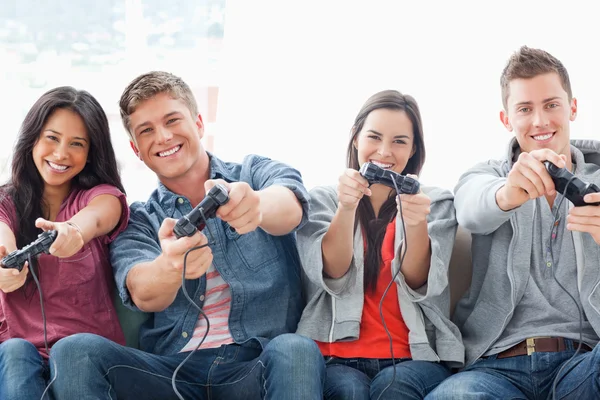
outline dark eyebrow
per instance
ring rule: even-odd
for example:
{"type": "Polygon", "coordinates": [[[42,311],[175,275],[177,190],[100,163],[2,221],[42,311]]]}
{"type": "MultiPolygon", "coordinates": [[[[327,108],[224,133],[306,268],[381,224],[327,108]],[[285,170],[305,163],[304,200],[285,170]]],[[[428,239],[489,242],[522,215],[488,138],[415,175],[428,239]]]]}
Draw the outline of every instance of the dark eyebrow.
{"type": "MultiPolygon", "coordinates": [[[[62,136],[62,133],[59,132],[52,129],[47,129],[44,131],[49,131],[54,133],[60,136],[62,136]]],[[[74,137],[74,139],[85,141],[87,144],[88,140],[82,137],[74,137]]]]}
{"type": "MultiPolygon", "coordinates": [[[[406,138],[404,139],[409,139],[411,138],[407,135],[397,135],[393,137],[395,138],[393,139],[399,139],[406,138]]],[[[383,136],[382,134],[374,130],[370,129],[366,132],[370,132],[374,134],[379,136],[383,136]]]]}
{"type": "MultiPolygon", "coordinates": [[[[136,132],[140,128],[147,125],[151,125],[151,123],[150,121],[146,121],[144,122],[139,124],[135,127],[133,131],[136,132]]],[[[178,111],[173,111],[168,113],[163,116],[163,119],[167,119],[172,116],[176,114],[182,114],[178,111]]]]}

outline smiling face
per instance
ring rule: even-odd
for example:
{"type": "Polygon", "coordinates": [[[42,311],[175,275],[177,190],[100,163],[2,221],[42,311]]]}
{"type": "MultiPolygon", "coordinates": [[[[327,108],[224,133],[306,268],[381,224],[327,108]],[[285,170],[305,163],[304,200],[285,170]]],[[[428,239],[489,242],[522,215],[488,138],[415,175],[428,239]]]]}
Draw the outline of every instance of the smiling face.
{"type": "Polygon", "coordinates": [[[360,166],[367,162],[370,162],[382,168],[392,170],[398,173],[402,173],[406,166],[410,158],[414,153],[414,146],[413,125],[405,111],[384,109],[382,108],[373,111],[368,115],[362,128],[355,139],[354,144],[358,153],[358,161],[360,166]]]}
{"type": "Polygon", "coordinates": [[[184,178],[200,161],[200,155],[203,149],[200,141],[204,132],[204,127],[199,115],[193,116],[185,103],[181,100],[172,98],[168,93],[160,93],[140,103],[130,117],[131,132],[135,140],[134,149],[143,162],[158,175],[159,179],[164,183],[184,178]]]}
{"type": "Polygon", "coordinates": [[[502,122],[509,131],[514,132],[522,152],[530,152],[534,150],[546,148],[552,150],[558,154],[565,154],[570,161],[570,122],[575,120],[577,113],[577,102],[574,98],[569,101],[569,96],[562,85],[558,73],[546,73],[527,79],[515,79],[510,82],[506,110],[501,111],[500,116],[502,122]]]}
{"type": "Polygon", "coordinates": [[[50,116],[44,125],[41,133],[32,151],[33,160],[45,184],[46,188],[51,187],[68,191],[71,184],[71,179],[81,172],[85,167],[90,146],[90,141],[82,118],[74,112],[68,109],[57,109],[50,116]]]}

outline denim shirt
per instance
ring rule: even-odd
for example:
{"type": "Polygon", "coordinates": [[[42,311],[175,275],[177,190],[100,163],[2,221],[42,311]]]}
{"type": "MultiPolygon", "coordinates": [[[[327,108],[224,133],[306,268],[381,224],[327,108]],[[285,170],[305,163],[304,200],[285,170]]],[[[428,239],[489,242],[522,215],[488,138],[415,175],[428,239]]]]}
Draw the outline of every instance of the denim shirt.
{"type": "MultiPolygon", "coordinates": [[[[272,236],[260,228],[241,236],[225,222],[217,218],[211,218],[203,232],[208,238],[213,255],[213,264],[231,289],[231,307],[229,319],[229,329],[235,342],[255,347],[262,346],[279,334],[295,332],[304,304],[301,288],[300,263],[296,247],[295,231],[284,236],[272,236]]],[[[126,306],[139,311],[132,300],[126,284],[126,278],[131,268],[138,264],[152,261],[161,254],[158,231],[163,220],[168,217],[178,219],[193,209],[189,200],[170,191],[160,182],[159,187],[154,191],[147,202],[132,203],[128,227],[111,245],[110,250],[116,283],[122,300],[126,306]]],[[[246,156],[241,164],[225,162],[210,154],[210,179],[222,179],[228,182],[245,181],[255,190],[262,190],[274,184],[291,189],[303,206],[303,218],[296,230],[306,224],[308,213],[308,194],[303,185],[300,173],[286,164],[256,155],[246,156]]],[[[161,312],[151,313],[140,329],[140,348],[145,351],[161,355],[177,354],[192,337],[200,313],[185,297],[181,288],[173,303],[161,312]]],[[[203,307],[206,280],[203,276],[197,279],[186,280],[186,290],[198,307],[203,307]]]]}

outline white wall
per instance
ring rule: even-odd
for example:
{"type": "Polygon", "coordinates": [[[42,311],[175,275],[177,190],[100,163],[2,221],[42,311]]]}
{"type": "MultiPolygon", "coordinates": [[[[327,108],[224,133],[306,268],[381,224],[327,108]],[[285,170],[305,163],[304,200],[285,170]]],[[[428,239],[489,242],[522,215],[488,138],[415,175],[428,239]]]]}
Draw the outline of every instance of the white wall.
{"type": "Polygon", "coordinates": [[[524,44],[545,49],[560,59],[570,72],[573,91],[579,102],[579,117],[572,125],[572,138],[598,138],[597,111],[600,107],[597,47],[600,30],[591,3],[558,1],[382,1],[378,0],[348,1],[317,0],[291,1],[261,0],[227,0],[225,44],[216,144],[216,152],[223,157],[237,159],[249,152],[263,154],[291,163],[303,172],[306,185],[333,184],[344,167],[349,130],[357,111],[368,96],[382,89],[396,89],[414,96],[420,104],[423,115],[428,156],[421,178],[422,183],[452,189],[461,173],[476,162],[502,156],[511,134],[505,131],[498,118],[501,105],[499,78],[506,61],[512,52],[524,44]]]}

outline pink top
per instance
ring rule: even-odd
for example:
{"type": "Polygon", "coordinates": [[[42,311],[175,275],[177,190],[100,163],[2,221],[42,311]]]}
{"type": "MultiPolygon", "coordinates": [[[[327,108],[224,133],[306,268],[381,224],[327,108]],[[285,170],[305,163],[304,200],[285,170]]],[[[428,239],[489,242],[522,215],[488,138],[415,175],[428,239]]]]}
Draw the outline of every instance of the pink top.
{"type": "MultiPolygon", "coordinates": [[[[111,185],[102,184],[88,190],[74,189],[64,201],[55,221],[61,222],[68,220],[87,205],[96,195],[109,194],[119,197],[123,209],[120,221],[117,226],[110,234],[98,237],[83,246],[79,252],[69,258],[59,258],[45,254],[40,255],[38,262],[38,276],[42,290],[46,318],[47,338],[50,347],[60,339],[76,333],[94,333],[120,344],[125,344],[124,337],[113,302],[114,281],[110,262],[108,244],[121,232],[126,228],[129,216],[129,209],[124,194],[111,185]]],[[[34,344],[42,356],[46,357],[43,330],[43,322],[38,291],[34,281],[31,279],[26,285],[15,291],[7,294],[0,291],[0,343],[11,338],[23,338],[34,344]]],[[[15,233],[15,228],[11,222],[16,212],[11,201],[0,204],[0,221],[6,223],[15,233]]]]}

